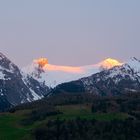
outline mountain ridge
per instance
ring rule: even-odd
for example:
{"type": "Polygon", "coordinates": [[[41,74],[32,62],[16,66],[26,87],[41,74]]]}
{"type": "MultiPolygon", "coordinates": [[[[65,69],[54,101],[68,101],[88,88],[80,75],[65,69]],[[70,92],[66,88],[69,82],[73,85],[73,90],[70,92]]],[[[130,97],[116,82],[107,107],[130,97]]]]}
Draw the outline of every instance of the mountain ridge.
{"type": "Polygon", "coordinates": [[[48,87],[44,85],[42,85],[32,77],[29,75],[24,73],[13,63],[4,55],[1,52],[0,55],[0,99],[2,103],[3,101],[3,106],[8,107],[11,105],[12,106],[14,106],[23,103],[30,102],[43,98],[44,95],[47,94],[48,87]]]}
{"type": "Polygon", "coordinates": [[[41,99],[45,96],[52,94],[63,93],[88,93],[95,94],[100,96],[113,95],[119,95],[123,94],[128,91],[135,92],[140,92],[140,60],[134,57],[131,58],[128,62],[124,63],[119,62],[116,60],[109,58],[97,64],[79,67],[75,67],[59,66],[49,64],[47,59],[42,58],[42,59],[38,61],[34,61],[34,63],[29,67],[21,70],[20,68],[13,63],[4,55],[0,52],[0,104],[4,105],[0,109],[0,111],[12,107],[10,106],[15,106],[19,104],[30,102],[41,99]],[[78,72],[74,73],[73,69],[74,70],[78,70],[78,72]],[[47,68],[50,67],[49,71],[47,68]],[[69,71],[72,70],[72,72],[69,71]],[[80,72],[79,70],[80,67],[80,72]]]}
{"type": "Polygon", "coordinates": [[[99,72],[104,69],[108,69],[114,67],[112,66],[117,66],[122,65],[122,63],[114,59],[109,58],[97,64],[90,65],[78,67],[65,66],[53,65],[48,63],[48,59],[44,58],[39,58],[41,59],[34,60],[32,64],[24,68],[23,69],[24,72],[29,74],[31,75],[37,80],[41,82],[45,82],[47,86],[53,88],[58,85],[65,82],[69,82],[71,81],[80,79],[80,78],[89,76],[95,73],[99,72]]]}
{"type": "Polygon", "coordinates": [[[74,92],[79,92],[90,93],[100,95],[116,95],[123,94],[126,92],[131,91],[136,92],[140,91],[140,62],[139,60],[135,58],[131,58],[128,62],[120,66],[116,66],[110,69],[106,69],[102,71],[92,75],[91,76],[82,78],[76,81],[74,81],[58,85],[54,90],[53,92],[56,93],[64,92],[69,93],[76,91],[74,92]],[[74,90],[71,90],[72,89],[74,90]]]}

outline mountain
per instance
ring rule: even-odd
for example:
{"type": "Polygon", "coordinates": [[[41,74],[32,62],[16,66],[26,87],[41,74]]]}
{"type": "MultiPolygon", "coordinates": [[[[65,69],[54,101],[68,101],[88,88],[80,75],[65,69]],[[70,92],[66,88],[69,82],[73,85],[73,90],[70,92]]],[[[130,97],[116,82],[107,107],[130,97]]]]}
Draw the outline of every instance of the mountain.
{"type": "Polygon", "coordinates": [[[132,92],[136,92],[140,91],[140,60],[139,60],[135,58],[131,58],[129,61],[119,66],[116,66],[110,69],[103,69],[103,71],[96,73],[91,76],[75,81],[69,82],[62,84],[58,85],[54,90],[53,92],[56,93],[63,93],[61,92],[68,93],[81,93],[79,92],[90,93],[100,95],[118,95],[123,94],[130,91],[132,92]]]}
{"type": "Polygon", "coordinates": [[[9,103],[9,102],[6,98],[5,96],[0,96],[0,112],[3,112],[12,107],[13,107],[13,105],[9,103]]]}
{"type": "Polygon", "coordinates": [[[16,105],[23,103],[29,102],[40,99],[45,96],[43,95],[46,94],[47,94],[48,88],[48,87],[44,85],[39,83],[39,82],[29,75],[23,72],[13,63],[4,55],[1,52],[0,54],[0,105],[1,107],[3,105],[2,109],[0,106],[0,109],[1,110],[5,108],[8,108],[9,106],[16,105]]]}
{"type": "Polygon", "coordinates": [[[30,75],[40,82],[45,84],[46,85],[51,88],[53,88],[60,84],[67,82],[74,81],[72,80],[77,80],[84,77],[91,76],[91,75],[101,71],[101,70],[105,69],[109,69],[115,66],[119,66],[123,64],[121,63],[116,60],[109,58],[97,64],[85,66],[77,67],[65,66],[61,66],[49,64],[47,59],[45,58],[39,58],[41,59],[34,60],[32,64],[24,68],[23,69],[24,72],[30,75]]]}

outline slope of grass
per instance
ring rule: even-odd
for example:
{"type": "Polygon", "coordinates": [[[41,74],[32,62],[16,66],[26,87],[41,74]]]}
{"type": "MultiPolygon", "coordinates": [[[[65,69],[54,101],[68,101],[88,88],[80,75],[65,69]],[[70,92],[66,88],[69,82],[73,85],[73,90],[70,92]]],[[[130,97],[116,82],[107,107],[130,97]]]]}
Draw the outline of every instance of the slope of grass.
{"type": "Polygon", "coordinates": [[[15,116],[8,114],[3,115],[5,114],[1,115],[0,116],[0,140],[12,140],[10,139],[15,140],[23,139],[21,138],[30,131],[28,130],[30,129],[23,128],[25,127],[20,127],[18,123],[19,122],[21,118],[17,117],[19,116],[15,116]]]}
{"type": "MultiPolygon", "coordinates": [[[[58,118],[60,119],[71,120],[78,118],[90,120],[93,119],[106,121],[110,121],[116,119],[123,120],[127,118],[128,118],[128,116],[127,114],[117,113],[94,113],[94,115],[91,111],[91,105],[83,104],[79,105],[71,105],[57,106],[57,109],[64,114],[59,114],[54,116],[50,116],[45,119],[46,120],[41,121],[37,121],[32,124],[33,125],[22,126],[20,123],[23,118],[27,117],[26,113],[27,113],[26,111],[22,110],[12,114],[8,113],[4,114],[0,114],[0,140],[25,140],[29,139],[31,140],[33,138],[29,138],[32,130],[40,125],[44,124],[49,120],[54,120],[58,118]]],[[[32,110],[28,111],[29,112],[32,110]]]]}
{"type": "Polygon", "coordinates": [[[62,115],[58,115],[59,118],[62,119],[76,119],[78,116],[78,118],[90,120],[93,119],[105,121],[110,121],[115,119],[122,120],[126,120],[124,119],[128,118],[128,114],[120,113],[92,113],[91,110],[91,106],[89,105],[69,105],[65,106],[58,106],[58,109],[62,112],[64,113],[62,115]]]}

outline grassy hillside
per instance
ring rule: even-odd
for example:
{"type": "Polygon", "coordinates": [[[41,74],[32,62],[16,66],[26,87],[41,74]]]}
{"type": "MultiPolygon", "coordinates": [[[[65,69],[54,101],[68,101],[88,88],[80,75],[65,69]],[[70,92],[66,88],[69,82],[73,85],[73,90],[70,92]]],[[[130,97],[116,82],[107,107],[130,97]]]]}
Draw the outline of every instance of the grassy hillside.
{"type": "MultiPolygon", "coordinates": [[[[122,120],[126,119],[130,116],[128,114],[118,113],[92,113],[89,106],[88,106],[84,104],[79,104],[81,105],[71,105],[57,106],[57,110],[58,109],[64,114],[59,114],[54,116],[52,115],[41,121],[37,121],[32,124],[28,125],[22,125],[21,122],[24,119],[28,116],[26,111],[19,111],[15,113],[11,114],[12,113],[5,113],[0,115],[0,140],[11,140],[12,137],[12,140],[19,140],[24,139],[22,140],[29,138],[32,131],[34,129],[50,120],[55,120],[58,118],[61,120],[73,120],[77,118],[85,119],[90,120],[94,119],[99,120],[110,121],[115,119],[122,120]]],[[[28,112],[29,113],[31,110],[28,111],[28,112]]]]}
{"type": "Polygon", "coordinates": [[[21,119],[21,117],[19,116],[8,114],[1,114],[0,117],[0,140],[11,140],[11,139],[15,140],[19,140],[27,134],[29,130],[28,128],[20,126],[19,123],[21,119]]]}
{"type": "MultiPolygon", "coordinates": [[[[0,116],[0,140],[32,140],[37,139],[36,134],[38,135],[41,133],[38,134],[38,129],[40,130],[41,127],[42,132],[46,131],[44,132],[50,131],[51,127],[46,128],[48,123],[48,122],[58,120],[58,119],[63,121],[62,125],[68,125],[67,122],[73,123],[77,125],[78,122],[73,122],[73,121],[78,119],[83,120],[88,124],[94,120],[95,120],[100,123],[101,122],[106,125],[111,125],[112,128],[112,121],[117,120],[123,123],[120,124],[124,124],[126,120],[134,120],[134,125],[135,123],[139,123],[140,109],[139,111],[140,104],[139,95],[134,96],[130,97],[129,96],[121,98],[117,97],[113,98],[108,98],[103,99],[92,97],[90,101],[87,96],[86,98],[82,98],[83,94],[82,96],[78,95],[74,96],[75,95],[71,95],[74,97],[69,97],[64,99],[64,96],[58,100],[59,99],[54,98],[54,100],[49,101],[49,99],[44,101],[45,100],[35,102],[27,105],[28,104],[17,107],[11,111],[13,113],[1,113],[0,116]],[[104,109],[102,110],[102,106],[104,106],[104,109]],[[69,102],[65,102],[66,99],[69,102]],[[104,122],[108,122],[107,124],[104,122]],[[77,99],[77,104],[76,102],[77,99]]],[[[55,128],[56,124],[52,122],[52,126],[54,125],[53,130],[55,128]]],[[[132,121],[132,125],[133,125],[133,121],[132,121]]],[[[88,130],[88,126],[87,124],[87,128],[88,130]]],[[[45,140],[45,138],[43,139],[41,140],[45,140]]],[[[95,128],[92,129],[96,129],[96,126],[95,128]]]]}

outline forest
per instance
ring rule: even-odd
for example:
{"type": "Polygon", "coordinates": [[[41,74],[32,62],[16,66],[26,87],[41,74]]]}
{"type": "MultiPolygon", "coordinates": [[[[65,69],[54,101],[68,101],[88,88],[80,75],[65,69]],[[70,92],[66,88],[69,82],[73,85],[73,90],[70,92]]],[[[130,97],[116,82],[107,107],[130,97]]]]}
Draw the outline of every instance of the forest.
{"type": "Polygon", "coordinates": [[[72,140],[70,139],[77,140],[139,140],[140,136],[140,128],[139,130],[140,122],[140,93],[129,93],[119,96],[107,96],[103,97],[97,96],[90,94],[69,94],[65,93],[65,94],[52,95],[41,100],[33,102],[34,103],[23,104],[9,110],[9,114],[16,114],[22,112],[24,117],[19,121],[20,125],[25,127],[34,126],[29,132],[30,139],[37,140],[72,140]]]}

